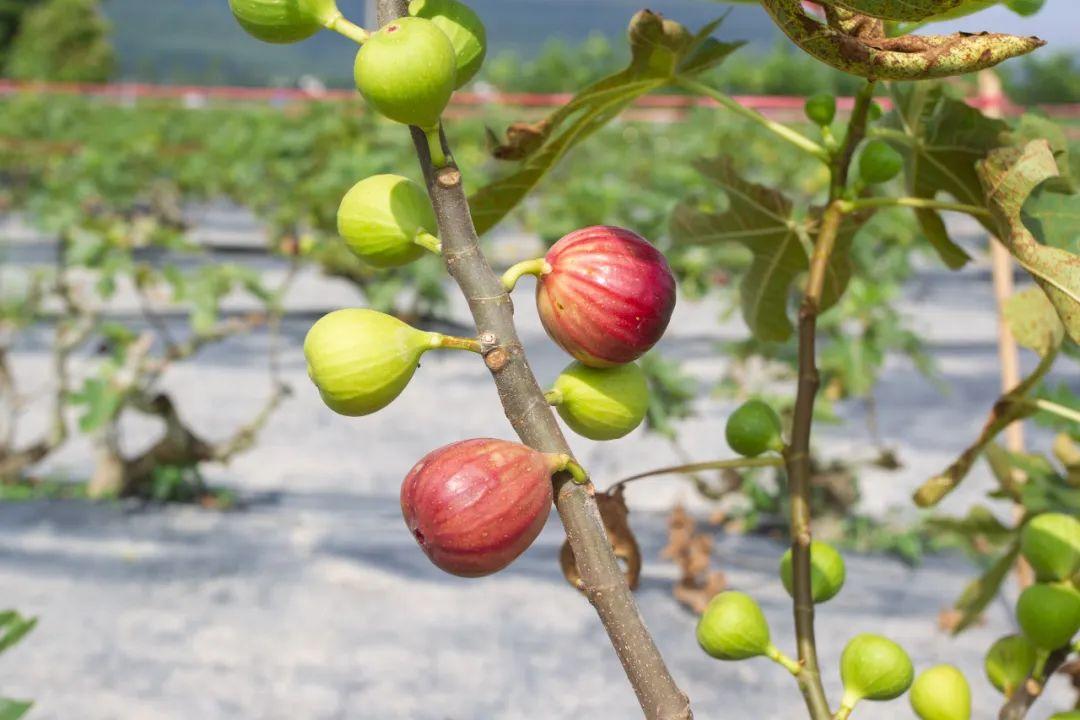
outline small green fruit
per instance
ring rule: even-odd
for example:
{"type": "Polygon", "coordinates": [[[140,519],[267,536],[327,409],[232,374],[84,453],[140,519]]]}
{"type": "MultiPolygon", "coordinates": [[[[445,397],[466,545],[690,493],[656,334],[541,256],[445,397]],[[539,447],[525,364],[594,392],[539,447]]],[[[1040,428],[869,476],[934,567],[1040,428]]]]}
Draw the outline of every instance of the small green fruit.
{"type": "Polygon", "coordinates": [[[741,660],[769,654],[772,650],[771,637],[767,622],[758,604],[748,595],[735,591],[726,591],[718,594],[712,598],[698,623],[696,633],[699,644],[710,656],[723,660],[741,660]]]}
{"type": "Polygon", "coordinates": [[[904,650],[894,642],[881,636],[866,634],[860,634],[852,639],[844,649],[841,659],[841,673],[844,689],[843,706],[849,708],[861,700],[885,701],[893,699],[903,694],[912,684],[914,672],[910,658],[904,650]]]}
{"type": "Polygon", "coordinates": [[[737,453],[746,457],[755,457],[769,450],[782,450],[781,425],[780,418],[772,407],[760,400],[754,399],[744,403],[729,416],[725,432],[728,445],[737,453]]]}
{"type": "Polygon", "coordinates": [[[420,331],[391,316],[368,309],[344,309],[332,312],[318,320],[308,333],[304,343],[304,351],[310,376],[328,407],[341,415],[360,416],[376,412],[391,403],[409,383],[424,352],[442,345],[444,337],[436,333],[420,331]]]}
{"type": "Polygon", "coordinates": [[[984,660],[985,673],[993,686],[1008,697],[1024,683],[1034,669],[1037,658],[1037,649],[1024,635],[1010,635],[998,639],[990,648],[984,660]]]}
{"type": "Polygon", "coordinates": [[[577,361],[565,368],[556,380],[549,396],[561,417],[574,432],[592,440],[610,440],[623,437],[637,427],[645,417],[649,404],[649,390],[644,372],[634,363],[602,369],[588,367],[577,361]]]}
{"type": "Polygon", "coordinates": [[[1080,570],[1080,520],[1072,516],[1061,513],[1044,513],[1032,518],[1024,527],[1021,534],[1021,551],[1036,573],[1039,581],[1055,581],[1069,579],[1080,570]]]}
{"type": "MultiPolygon", "coordinates": [[[[836,596],[842,588],[846,577],[845,563],[840,553],[827,543],[814,540],[811,544],[811,577],[812,595],[814,603],[824,603],[836,596]]],[[[793,595],[793,586],[792,551],[790,547],[782,557],[780,565],[780,574],[782,582],[789,595],[793,595]]]]}
{"type": "Polygon", "coordinates": [[[431,131],[438,127],[440,116],[454,91],[456,60],[453,46],[444,32],[429,19],[404,16],[390,23],[371,35],[358,52],[355,64],[355,78],[357,86],[366,101],[379,113],[392,120],[431,131]]]}
{"type": "Polygon", "coordinates": [[[385,268],[401,266],[416,260],[425,252],[425,246],[416,242],[422,234],[433,236],[437,233],[437,222],[427,193],[416,182],[397,175],[382,174],[369,177],[355,184],[344,197],[338,211],[338,230],[350,249],[364,261],[376,267],[385,268]]]}
{"type": "Polygon", "coordinates": [[[811,97],[806,101],[804,109],[807,117],[816,124],[823,127],[828,126],[833,122],[836,112],[836,98],[830,94],[819,94],[811,97]]]}
{"type": "Polygon", "coordinates": [[[1080,720],[1080,710],[1072,710],[1054,714],[1048,720],[1080,720]]]}
{"type": "Polygon", "coordinates": [[[971,693],[969,684],[960,670],[950,665],[939,665],[929,669],[918,676],[911,688],[910,699],[913,709],[921,720],[971,720],[971,693]]]}
{"type": "Polygon", "coordinates": [[[1080,628],[1080,594],[1070,585],[1055,585],[1039,583],[1026,588],[1019,597],[1016,608],[1016,617],[1021,628],[1029,640],[1040,649],[1051,651],[1067,645],[1080,628]]]}
{"type": "Polygon", "coordinates": [[[904,165],[903,156],[889,144],[881,140],[876,139],[868,142],[861,152],[859,159],[859,169],[860,177],[865,183],[874,184],[887,182],[900,173],[904,165]]]}
{"type": "Polygon", "coordinates": [[[456,58],[456,76],[455,87],[460,88],[472,79],[480,69],[485,58],[487,49],[486,30],[479,16],[468,6],[457,0],[412,0],[409,6],[409,15],[430,20],[446,34],[453,46],[456,58]]]}
{"type": "Polygon", "coordinates": [[[306,39],[325,27],[327,23],[340,14],[334,0],[229,0],[230,7],[239,24],[250,34],[263,41],[273,43],[291,43],[306,39]]]}

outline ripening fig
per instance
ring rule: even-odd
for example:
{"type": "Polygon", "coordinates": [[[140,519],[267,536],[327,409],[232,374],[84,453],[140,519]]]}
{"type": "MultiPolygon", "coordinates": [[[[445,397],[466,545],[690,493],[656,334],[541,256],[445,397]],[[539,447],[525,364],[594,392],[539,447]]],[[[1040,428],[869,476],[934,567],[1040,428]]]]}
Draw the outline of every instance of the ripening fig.
{"type": "Polygon", "coordinates": [[[359,258],[376,267],[387,268],[405,265],[417,259],[427,250],[438,252],[437,223],[428,195],[423,188],[413,181],[399,175],[381,174],[366,178],[353,186],[342,200],[337,217],[338,231],[348,246],[359,258]]]}
{"type": "Polygon", "coordinates": [[[485,58],[487,47],[486,30],[479,16],[468,6],[457,0],[413,0],[409,5],[409,15],[430,20],[446,34],[454,49],[456,58],[456,73],[455,88],[460,88],[470,81],[480,69],[485,58]]]}
{"type": "Polygon", "coordinates": [[[436,566],[449,573],[465,577],[476,577],[491,574],[507,566],[531,545],[545,524],[552,504],[551,474],[567,467],[567,456],[542,453],[515,442],[483,438],[456,442],[430,452],[415,465],[404,480],[400,495],[402,512],[406,524],[423,551],[436,566]]]}
{"type": "Polygon", "coordinates": [[[637,427],[645,417],[649,404],[649,391],[645,374],[638,365],[632,363],[611,368],[591,368],[575,361],[563,370],[546,396],[570,428],[579,435],[594,440],[610,440],[623,437],[637,427]]]}
{"type": "MultiPolygon", "coordinates": [[[[824,603],[836,596],[842,588],[846,577],[845,563],[840,553],[829,544],[819,541],[812,541],[810,549],[811,553],[811,581],[813,603],[824,603]]],[[[782,557],[780,565],[780,574],[782,582],[789,595],[793,595],[792,550],[789,548],[782,557]]]]}
{"type": "Polygon", "coordinates": [[[971,720],[971,694],[970,687],[963,673],[952,665],[938,665],[927,670],[918,676],[911,687],[909,698],[913,709],[921,720],[971,720]]]}
{"type": "Polygon", "coordinates": [[[757,399],[751,399],[739,406],[729,417],[726,424],[725,434],[728,445],[737,453],[745,457],[755,457],[769,450],[782,451],[783,447],[781,420],[774,409],[766,403],[757,399]]]}
{"type": "Polygon", "coordinates": [[[555,243],[544,258],[518,263],[503,275],[503,286],[511,290],[523,274],[538,275],[536,298],[541,320],[550,337],[575,359],[590,367],[603,368],[632,362],[650,349],[664,334],[676,302],[675,279],[663,255],[645,239],[629,230],[608,226],[593,226],[572,232],[555,243]]]}
{"type": "Polygon", "coordinates": [[[1016,606],[1016,618],[1026,637],[1039,649],[1049,651],[1055,650],[1066,645],[1080,629],[1080,593],[1069,584],[1044,584],[1040,583],[1028,587],[1021,593],[1016,606]]]}
{"type": "Polygon", "coordinates": [[[1008,697],[1024,683],[1034,669],[1037,659],[1037,648],[1024,635],[1010,635],[998,639],[990,648],[984,660],[984,668],[987,676],[993,686],[1008,697]]]}
{"type": "Polygon", "coordinates": [[[771,642],[771,636],[767,621],[758,603],[747,594],[736,591],[726,591],[718,594],[711,599],[698,623],[696,633],[699,644],[706,653],[715,658],[723,660],[741,660],[761,656],[766,656],[775,651],[771,642]]]}
{"type": "Polygon", "coordinates": [[[305,39],[317,33],[341,14],[334,0],[229,0],[230,7],[239,24],[250,34],[262,41],[273,43],[291,43],[305,39]]]}
{"type": "Polygon", "coordinates": [[[1061,513],[1045,513],[1036,516],[1026,523],[1021,533],[1021,552],[1031,565],[1040,581],[1055,581],[1069,579],[1080,570],[1080,520],[1073,516],[1061,513]]]}
{"type": "Polygon", "coordinates": [[[391,316],[368,309],[344,309],[329,313],[315,323],[305,338],[304,349],[309,375],[327,406],[339,414],[350,416],[367,415],[385,407],[402,392],[414,374],[422,354],[434,348],[453,348],[479,351],[475,341],[418,330],[391,316]]]}
{"type": "Polygon", "coordinates": [[[868,184],[875,184],[887,182],[900,173],[904,164],[903,156],[885,141],[879,139],[875,139],[868,142],[861,152],[859,159],[859,174],[861,179],[868,184]]]}
{"type": "Polygon", "coordinates": [[[900,646],[885,637],[869,634],[859,634],[849,642],[841,655],[841,674],[844,690],[841,706],[849,710],[860,700],[882,701],[893,699],[903,694],[912,684],[914,672],[910,658],[900,646]]]}
{"type": "Polygon", "coordinates": [[[441,114],[449,101],[455,87],[456,59],[453,46],[444,32],[433,21],[416,17],[404,17],[393,21],[372,34],[359,50],[355,63],[355,78],[357,86],[366,101],[379,113],[394,121],[432,131],[438,127],[441,114]]]}

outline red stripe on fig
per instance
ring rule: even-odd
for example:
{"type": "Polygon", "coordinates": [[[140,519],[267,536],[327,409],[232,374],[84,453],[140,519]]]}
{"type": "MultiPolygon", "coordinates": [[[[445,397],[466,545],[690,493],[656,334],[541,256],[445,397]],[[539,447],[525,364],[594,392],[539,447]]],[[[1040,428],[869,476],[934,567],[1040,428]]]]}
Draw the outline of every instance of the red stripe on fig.
{"type": "Polygon", "coordinates": [[[587,366],[602,368],[631,362],[646,352],[663,336],[676,302],[675,279],[663,255],[645,239],[629,230],[608,226],[593,226],[570,233],[555,244],[544,258],[551,268],[541,276],[537,285],[537,304],[542,323],[552,339],[571,355],[587,366]]]}
{"type": "Polygon", "coordinates": [[[404,480],[401,490],[401,506],[406,525],[430,560],[443,571],[463,577],[477,577],[494,573],[510,564],[532,544],[546,523],[552,503],[551,475],[559,464],[557,457],[539,452],[521,444],[502,440],[481,438],[457,442],[432,451],[415,465],[404,480]]]}

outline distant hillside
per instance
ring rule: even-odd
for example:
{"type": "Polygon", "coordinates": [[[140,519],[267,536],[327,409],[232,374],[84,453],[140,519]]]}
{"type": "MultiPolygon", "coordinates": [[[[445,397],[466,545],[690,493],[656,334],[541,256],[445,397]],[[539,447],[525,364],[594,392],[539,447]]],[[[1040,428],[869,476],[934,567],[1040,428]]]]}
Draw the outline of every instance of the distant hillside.
{"type": "MultiPolygon", "coordinates": [[[[293,83],[302,74],[316,75],[332,86],[349,85],[354,44],[328,31],[297,45],[269,46],[245,35],[232,19],[226,0],[105,0],[105,9],[114,24],[122,78],[170,82],[209,82],[260,85],[293,83]]],[[[613,38],[621,36],[631,15],[645,5],[694,28],[725,13],[730,13],[718,35],[727,40],[745,40],[762,49],[775,41],[779,33],[761,8],[749,5],[728,5],[710,0],[479,0],[469,0],[488,26],[492,53],[510,50],[529,57],[548,39],[559,38],[574,44],[597,32],[613,38]]],[[[1080,23],[1080,3],[1075,0],[1049,0],[1044,11],[1034,18],[1022,19],[1004,9],[995,9],[943,26],[943,31],[993,29],[1022,34],[1038,34],[1050,40],[1053,48],[1077,48],[1080,23]]],[[[338,0],[343,10],[358,21],[362,20],[364,0],[338,0]]]]}

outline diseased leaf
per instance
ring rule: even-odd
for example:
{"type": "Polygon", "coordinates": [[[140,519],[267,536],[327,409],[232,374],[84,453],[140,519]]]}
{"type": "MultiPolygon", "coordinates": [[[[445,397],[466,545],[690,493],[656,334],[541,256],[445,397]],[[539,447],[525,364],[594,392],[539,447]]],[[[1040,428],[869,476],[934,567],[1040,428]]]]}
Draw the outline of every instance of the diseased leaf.
{"type": "Polygon", "coordinates": [[[1057,350],[1064,338],[1064,328],[1053,306],[1043,291],[1037,287],[1030,287],[1009,297],[1004,307],[1004,316],[1014,336],[1019,344],[1034,351],[1043,357],[1057,350]]]}
{"type": "Polygon", "coordinates": [[[756,338],[766,341],[782,341],[790,337],[793,327],[787,312],[791,285],[799,274],[808,270],[808,256],[799,233],[807,229],[793,218],[793,204],[779,191],[746,181],[736,171],[729,157],[699,161],[695,167],[722,189],[728,200],[728,208],[722,213],[704,213],[684,203],[676,207],[671,220],[671,233],[674,242],[682,244],[708,244],[734,242],[743,245],[753,253],[753,260],[740,285],[743,316],[756,338]]]}
{"type": "Polygon", "coordinates": [[[902,21],[919,21],[952,9],[964,2],[964,0],[826,0],[826,3],[868,16],[889,20],[902,21]]]}
{"type": "Polygon", "coordinates": [[[496,150],[496,156],[522,160],[516,170],[480,189],[470,197],[470,205],[477,232],[484,233],[505,217],[568,151],[610,122],[638,98],[670,84],[676,75],[692,76],[714,67],[742,43],[722,43],[708,36],[720,23],[712,23],[692,38],[681,25],[648,11],[641,11],[634,17],[629,30],[632,57],[628,67],[587,87],[542,122],[526,126],[515,124],[508,133],[508,143],[496,150]]]}
{"type": "Polygon", "coordinates": [[[1064,325],[1066,331],[1074,341],[1080,341],[1080,257],[1061,249],[1041,244],[1022,221],[1021,211],[1033,190],[1048,179],[1058,176],[1057,164],[1049,144],[1044,140],[1035,140],[1022,147],[1011,147],[994,150],[977,167],[993,215],[1000,226],[999,237],[1017,260],[1032,275],[1048,296],[1064,325]]]}
{"type": "Polygon", "coordinates": [[[1019,556],[1019,542],[1015,542],[986,572],[967,586],[954,604],[955,609],[961,613],[960,619],[952,629],[952,634],[957,635],[974,623],[998,594],[1005,579],[1019,556]]]}
{"type": "Polygon", "coordinates": [[[1036,189],[1024,204],[1021,213],[1022,224],[1043,244],[1064,250],[1076,255],[1080,254],[1080,195],[1065,194],[1051,190],[1049,181],[1036,189]]]}

